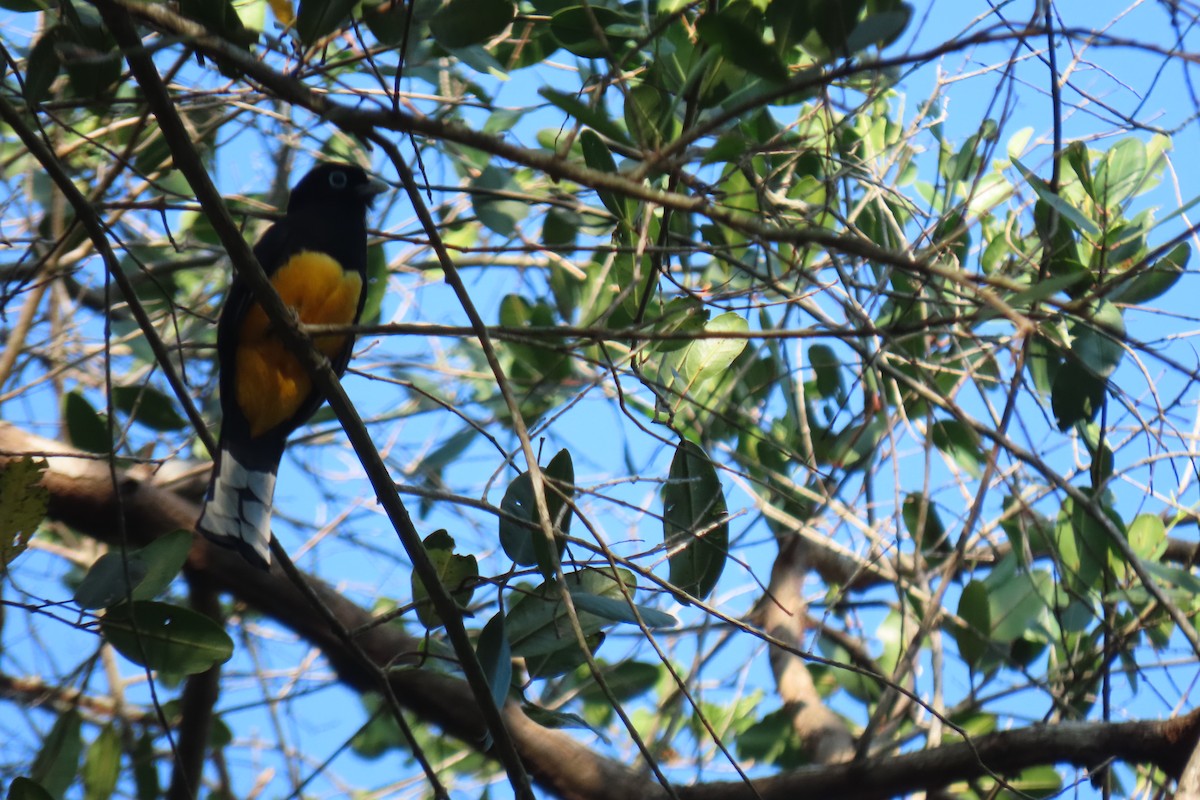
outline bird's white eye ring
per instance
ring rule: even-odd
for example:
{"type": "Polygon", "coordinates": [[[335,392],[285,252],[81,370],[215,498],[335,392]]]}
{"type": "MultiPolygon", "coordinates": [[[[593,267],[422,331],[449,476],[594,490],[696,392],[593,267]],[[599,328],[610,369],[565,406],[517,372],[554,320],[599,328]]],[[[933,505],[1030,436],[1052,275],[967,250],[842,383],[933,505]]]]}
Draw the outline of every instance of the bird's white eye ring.
{"type": "Polygon", "coordinates": [[[336,189],[342,189],[346,187],[348,182],[347,175],[341,171],[334,171],[329,176],[329,182],[330,186],[336,189]]]}

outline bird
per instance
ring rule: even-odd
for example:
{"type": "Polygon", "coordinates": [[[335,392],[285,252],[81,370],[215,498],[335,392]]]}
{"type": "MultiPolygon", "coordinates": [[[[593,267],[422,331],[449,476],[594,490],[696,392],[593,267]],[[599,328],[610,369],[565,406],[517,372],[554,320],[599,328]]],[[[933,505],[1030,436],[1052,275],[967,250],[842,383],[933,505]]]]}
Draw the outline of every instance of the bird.
{"type": "MultiPolygon", "coordinates": [[[[287,349],[245,280],[235,274],[220,314],[217,329],[217,354],[222,421],[214,467],[196,528],[215,544],[236,550],[251,564],[264,570],[270,569],[271,518],[276,477],[288,436],[313,415],[326,399],[297,358],[287,349]]],[[[367,212],[387,185],[356,165],[326,162],[313,168],[291,190],[284,217],[264,233],[252,250],[285,304],[306,324],[352,324],[358,321],[366,300],[367,244],[367,212]]],[[[354,337],[349,333],[314,336],[314,345],[328,357],[336,374],[342,376],[349,362],[354,337]]]]}

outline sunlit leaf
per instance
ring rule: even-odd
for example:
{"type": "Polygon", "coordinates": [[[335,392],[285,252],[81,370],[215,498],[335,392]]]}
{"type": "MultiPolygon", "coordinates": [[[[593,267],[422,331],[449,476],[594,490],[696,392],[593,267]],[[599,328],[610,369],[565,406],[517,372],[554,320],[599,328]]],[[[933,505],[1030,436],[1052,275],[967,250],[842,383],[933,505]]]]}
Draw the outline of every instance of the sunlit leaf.
{"type": "Polygon", "coordinates": [[[87,749],[82,772],[85,800],[107,800],[114,794],[120,774],[123,747],[120,735],[110,723],[101,729],[87,749]]]}
{"type": "Polygon", "coordinates": [[[46,463],[27,456],[0,464],[0,574],[26,549],[31,538],[46,516],[49,502],[49,492],[41,483],[46,463]]]}
{"type": "MultiPolygon", "coordinates": [[[[428,535],[422,543],[442,585],[449,593],[459,607],[465,609],[472,597],[480,574],[476,557],[472,554],[464,555],[455,553],[455,540],[443,529],[428,535]]],[[[439,627],[444,623],[434,606],[428,590],[414,570],[411,574],[411,589],[418,619],[425,627],[431,629],[439,627]]]]}

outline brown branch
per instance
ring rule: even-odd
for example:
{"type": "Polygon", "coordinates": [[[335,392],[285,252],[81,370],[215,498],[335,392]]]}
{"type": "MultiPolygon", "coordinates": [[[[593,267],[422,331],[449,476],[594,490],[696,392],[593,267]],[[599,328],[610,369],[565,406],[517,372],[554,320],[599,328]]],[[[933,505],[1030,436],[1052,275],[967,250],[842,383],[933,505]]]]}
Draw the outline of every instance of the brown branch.
{"type": "MultiPolygon", "coordinates": [[[[1033,765],[1067,763],[1088,769],[1112,759],[1156,765],[1172,776],[1178,776],[1200,733],[1200,708],[1183,717],[1164,721],[1153,720],[1121,723],[1063,723],[1034,726],[982,736],[969,743],[958,742],[933,749],[903,755],[870,757],[849,764],[818,768],[805,768],[760,781],[759,791],[764,800],[787,800],[798,797],[836,797],[840,800],[868,800],[897,796],[924,789],[934,789],[992,772],[1012,776],[1033,765]]],[[[751,797],[743,786],[736,783],[701,785],[685,795],[690,800],[731,800],[751,797]]]]}
{"type": "Polygon", "coordinates": [[[73,709],[81,710],[87,718],[98,721],[103,720],[119,719],[149,727],[157,727],[160,722],[158,715],[150,710],[134,708],[111,697],[84,694],[77,689],[49,684],[39,677],[0,674],[0,697],[26,707],[36,707],[45,706],[61,713],[73,709]]]}
{"type": "Polygon", "coordinates": [[[854,754],[854,739],[844,720],[825,705],[814,683],[805,661],[797,653],[804,650],[807,605],[803,596],[803,582],[808,569],[805,542],[798,536],[779,537],[779,551],[773,565],[768,590],[760,605],[761,626],[768,634],[792,646],[793,651],[774,646],[770,649],[769,658],[779,694],[791,716],[793,729],[817,763],[828,764],[847,761],[854,754]]]}

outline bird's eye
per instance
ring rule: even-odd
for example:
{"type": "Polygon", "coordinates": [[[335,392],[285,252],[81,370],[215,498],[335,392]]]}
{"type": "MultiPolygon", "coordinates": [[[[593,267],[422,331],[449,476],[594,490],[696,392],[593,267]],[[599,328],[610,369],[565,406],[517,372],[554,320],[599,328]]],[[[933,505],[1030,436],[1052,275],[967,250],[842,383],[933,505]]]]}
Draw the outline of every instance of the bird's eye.
{"type": "Polygon", "coordinates": [[[329,176],[329,183],[332,188],[338,189],[342,189],[346,187],[348,180],[347,175],[341,171],[334,171],[329,176]]]}

